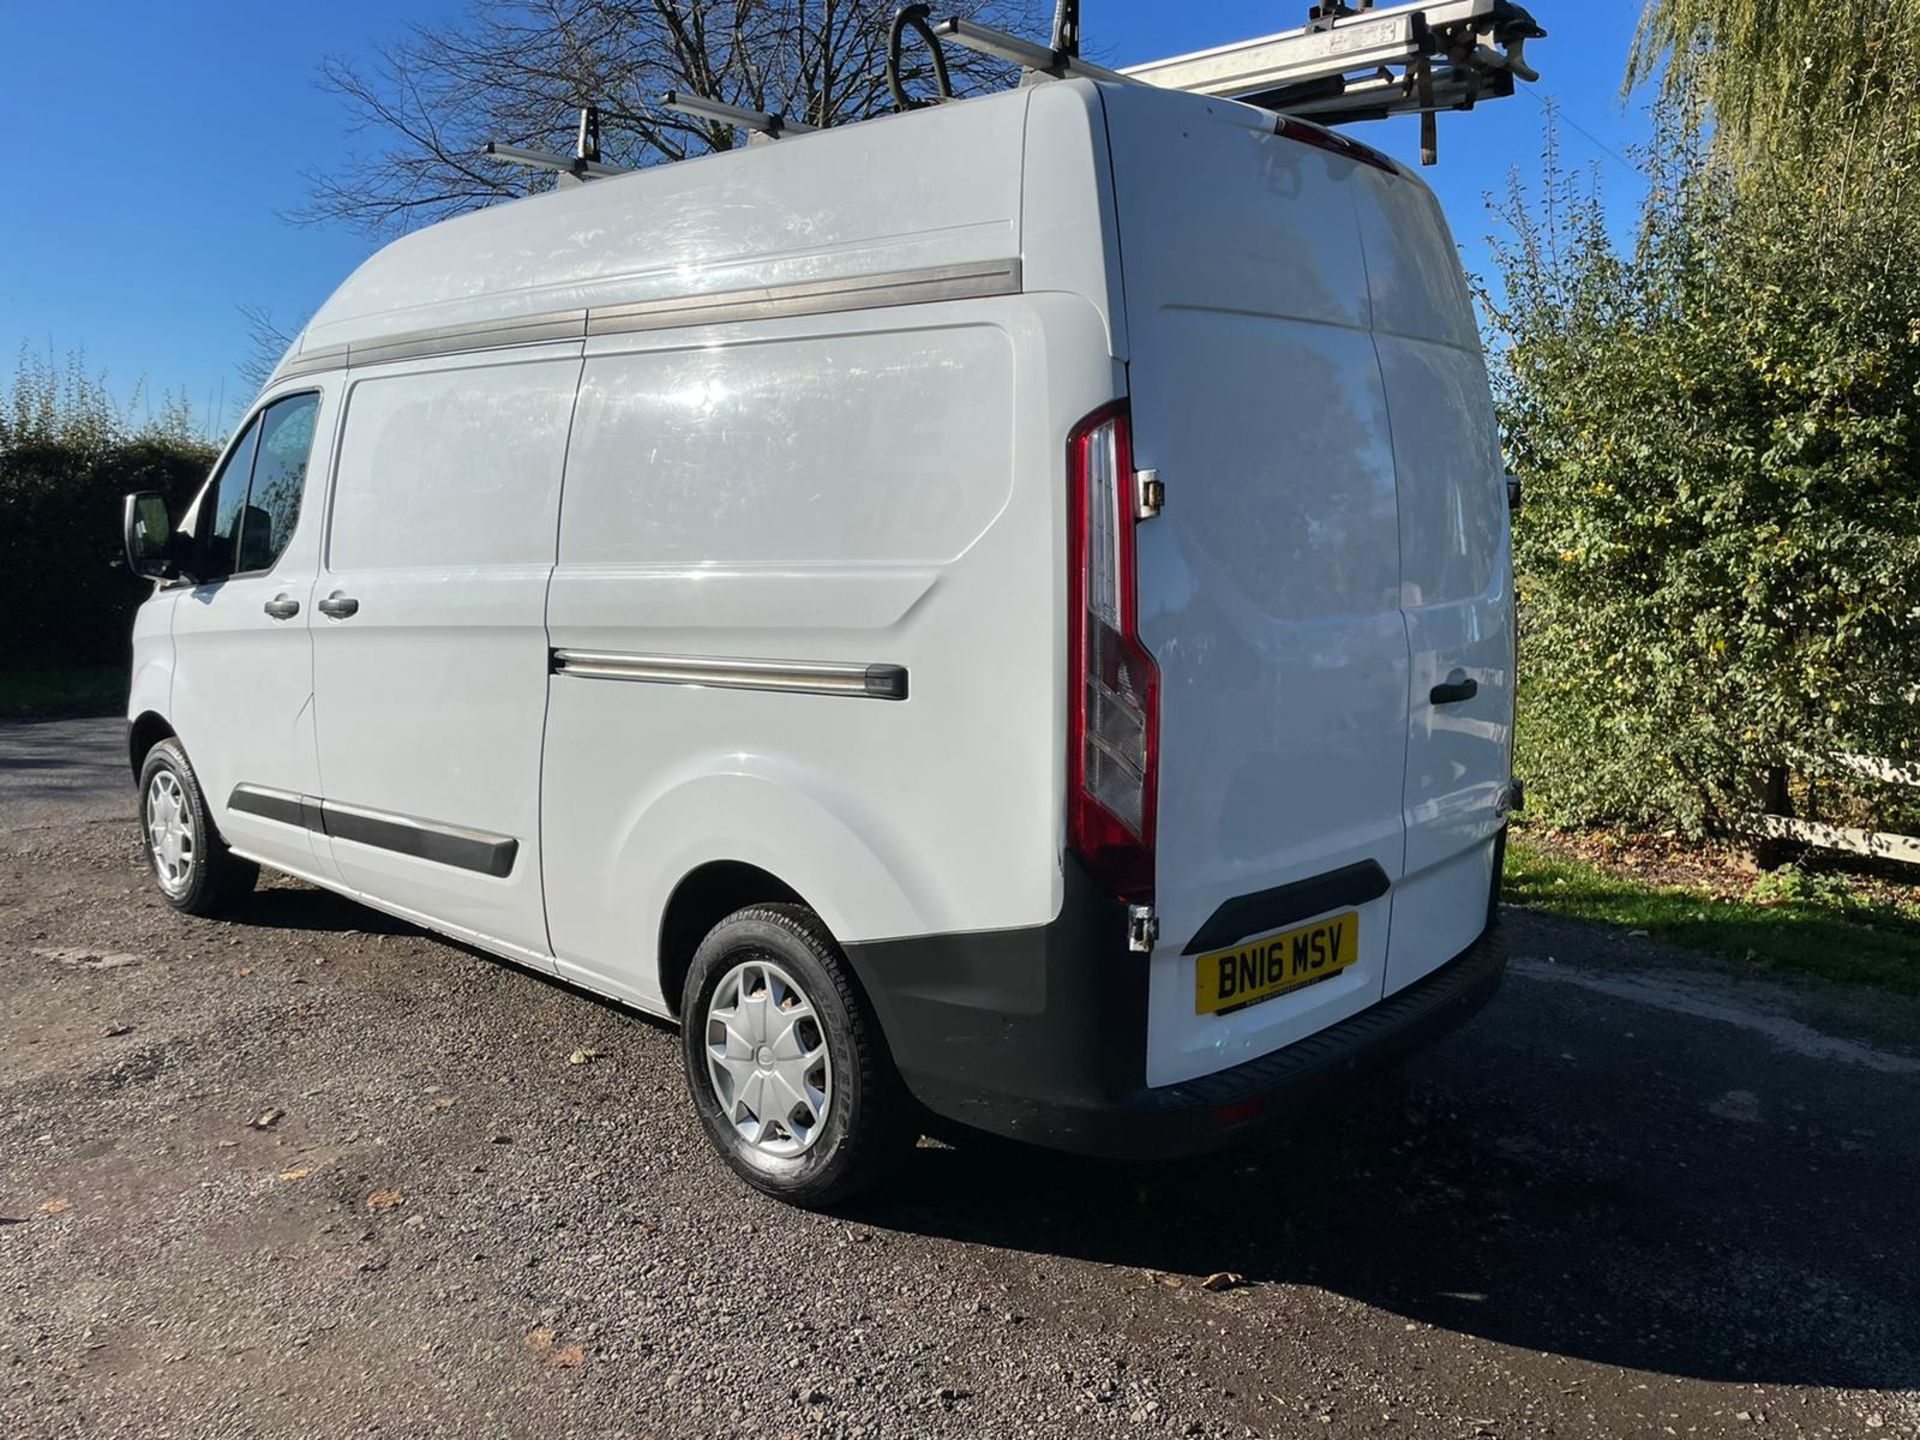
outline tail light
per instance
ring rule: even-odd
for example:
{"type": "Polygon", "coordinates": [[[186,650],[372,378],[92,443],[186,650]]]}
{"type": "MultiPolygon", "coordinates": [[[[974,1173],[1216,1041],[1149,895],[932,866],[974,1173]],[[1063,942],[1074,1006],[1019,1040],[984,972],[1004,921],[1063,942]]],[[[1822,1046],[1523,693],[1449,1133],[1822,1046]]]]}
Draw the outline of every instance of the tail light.
{"type": "Polygon", "coordinates": [[[1152,898],[1158,767],[1158,671],[1139,641],[1136,542],[1137,506],[1128,409],[1124,400],[1095,412],[1074,428],[1069,440],[1069,746],[1068,841],[1095,879],[1122,898],[1142,903],[1152,898]]]}

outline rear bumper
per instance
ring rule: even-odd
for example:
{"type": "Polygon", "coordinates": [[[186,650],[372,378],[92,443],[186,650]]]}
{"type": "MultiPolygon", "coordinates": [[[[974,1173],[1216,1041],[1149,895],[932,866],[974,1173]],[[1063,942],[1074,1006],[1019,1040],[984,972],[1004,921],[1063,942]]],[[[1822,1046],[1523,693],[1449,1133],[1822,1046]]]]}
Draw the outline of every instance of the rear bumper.
{"type": "Polygon", "coordinates": [[[938,1115],[992,1133],[1082,1154],[1135,1159],[1168,1158],[1227,1146],[1306,1095],[1332,1089],[1435,1040],[1473,1016],[1496,991],[1507,960],[1498,925],[1445,966],[1366,1011],[1256,1060],[1178,1085],[1150,1088],[1144,1084],[1146,957],[1126,951],[1124,913],[1069,862],[1066,905],[1053,924],[1028,930],[930,937],[848,947],[848,953],[875,1007],[902,1076],[915,1097],[938,1115]]]}

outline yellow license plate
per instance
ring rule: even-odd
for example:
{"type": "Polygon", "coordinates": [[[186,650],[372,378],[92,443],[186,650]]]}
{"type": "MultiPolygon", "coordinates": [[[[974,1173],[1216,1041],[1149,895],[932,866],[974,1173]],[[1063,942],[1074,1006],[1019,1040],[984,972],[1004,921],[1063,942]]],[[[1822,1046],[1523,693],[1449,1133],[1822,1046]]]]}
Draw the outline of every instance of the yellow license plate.
{"type": "Polygon", "coordinates": [[[1249,941],[1225,950],[1202,954],[1196,960],[1196,1013],[1223,1014],[1294,991],[1329,978],[1352,966],[1358,958],[1358,913],[1350,911],[1289,931],[1249,941]]]}

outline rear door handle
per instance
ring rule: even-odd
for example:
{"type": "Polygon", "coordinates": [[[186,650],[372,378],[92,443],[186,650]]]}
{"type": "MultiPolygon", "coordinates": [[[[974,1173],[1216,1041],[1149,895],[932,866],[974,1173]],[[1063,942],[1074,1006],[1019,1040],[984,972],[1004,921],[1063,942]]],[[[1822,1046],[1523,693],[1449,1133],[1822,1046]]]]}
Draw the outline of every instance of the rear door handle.
{"type": "Polygon", "coordinates": [[[1434,686],[1430,693],[1430,701],[1435,706],[1463,702],[1477,695],[1478,685],[1476,680],[1467,676],[1463,669],[1455,668],[1444,683],[1434,686]]]}
{"type": "Polygon", "coordinates": [[[283,594],[266,602],[263,607],[266,614],[277,622],[293,618],[300,612],[300,602],[283,594]]]}
{"type": "Polygon", "coordinates": [[[318,608],[322,614],[333,619],[344,619],[353,616],[358,610],[358,599],[346,596],[337,591],[318,602],[318,608]]]}

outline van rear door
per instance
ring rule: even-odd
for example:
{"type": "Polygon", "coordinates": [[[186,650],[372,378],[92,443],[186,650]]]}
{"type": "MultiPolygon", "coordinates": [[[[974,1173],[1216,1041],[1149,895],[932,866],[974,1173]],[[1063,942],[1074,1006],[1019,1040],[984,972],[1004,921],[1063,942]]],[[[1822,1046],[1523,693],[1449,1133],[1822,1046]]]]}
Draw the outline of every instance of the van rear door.
{"type": "Polygon", "coordinates": [[[1161,725],[1155,896],[1162,936],[1151,963],[1147,1083],[1167,1085],[1262,1055],[1358,1012],[1383,997],[1388,969],[1390,885],[1402,875],[1406,841],[1403,809],[1410,689],[1395,473],[1386,392],[1371,333],[1351,160],[1275,135],[1273,118],[1244,106],[1134,87],[1105,88],[1126,297],[1135,465],[1161,472],[1166,509],[1138,529],[1140,635],[1160,667],[1161,725]],[[1292,971],[1295,942],[1253,953],[1242,975],[1203,956],[1302,928],[1303,972],[1280,977],[1292,989],[1245,1004],[1277,970],[1292,971]]]}
{"type": "Polygon", "coordinates": [[[1513,708],[1513,595],[1505,486],[1483,355],[1464,278],[1447,225],[1432,192],[1414,179],[1362,167],[1353,186],[1372,300],[1372,324],[1391,423],[1399,493],[1401,594],[1412,661],[1405,801],[1407,844],[1405,872],[1394,894],[1387,994],[1414,982],[1470,946],[1486,926],[1496,839],[1505,822],[1513,708]]]}

